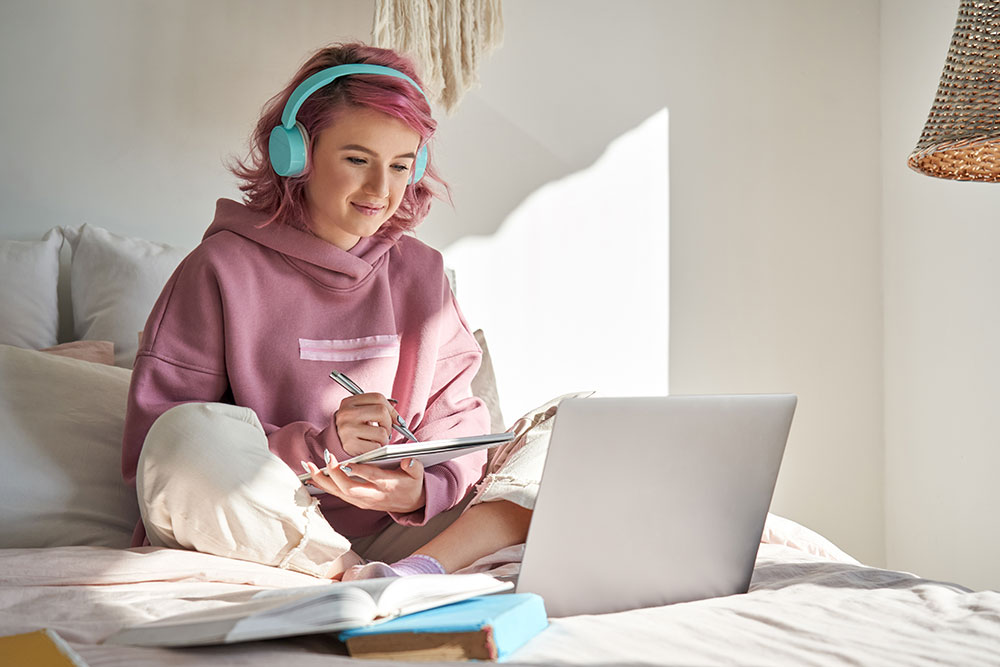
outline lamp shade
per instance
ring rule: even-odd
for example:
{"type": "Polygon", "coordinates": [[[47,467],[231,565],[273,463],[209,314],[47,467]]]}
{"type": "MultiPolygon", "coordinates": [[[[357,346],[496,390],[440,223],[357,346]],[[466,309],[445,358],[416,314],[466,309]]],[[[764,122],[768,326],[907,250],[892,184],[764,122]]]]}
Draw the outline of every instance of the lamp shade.
{"type": "Polygon", "coordinates": [[[1000,182],[1000,0],[961,0],[955,28],[935,99],[917,146],[908,158],[908,165],[913,169],[930,176],[949,179],[1000,182]]]}

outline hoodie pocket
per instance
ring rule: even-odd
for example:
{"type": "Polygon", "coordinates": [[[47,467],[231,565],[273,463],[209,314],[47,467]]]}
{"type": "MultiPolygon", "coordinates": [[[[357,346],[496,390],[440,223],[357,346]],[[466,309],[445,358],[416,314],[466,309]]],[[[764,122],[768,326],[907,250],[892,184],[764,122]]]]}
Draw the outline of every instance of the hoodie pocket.
{"type": "Polygon", "coordinates": [[[377,335],[362,338],[335,340],[321,340],[299,339],[300,359],[306,360],[329,361],[353,361],[376,358],[393,357],[399,357],[400,339],[399,335],[377,335]]]}

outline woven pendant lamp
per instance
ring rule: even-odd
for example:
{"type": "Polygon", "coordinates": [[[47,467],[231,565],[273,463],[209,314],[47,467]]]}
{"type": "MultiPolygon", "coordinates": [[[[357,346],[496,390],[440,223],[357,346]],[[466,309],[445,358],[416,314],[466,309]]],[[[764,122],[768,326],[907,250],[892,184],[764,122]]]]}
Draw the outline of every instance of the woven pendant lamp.
{"type": "Polygon", "coordinates": [[[933,177],[957,180],[1000,182],[1000,0],[961,0],[955,28],[935,99],[917,146],[908,158],[910,168],[933,177]]]}

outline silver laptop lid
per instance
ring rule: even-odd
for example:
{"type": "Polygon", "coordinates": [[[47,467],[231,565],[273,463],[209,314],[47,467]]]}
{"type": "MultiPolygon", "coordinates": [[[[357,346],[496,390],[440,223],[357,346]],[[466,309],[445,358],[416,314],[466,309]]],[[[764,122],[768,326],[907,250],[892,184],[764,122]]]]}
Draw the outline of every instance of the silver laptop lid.
{"type": "Polygon", "coordinates": [[[797,399],[792,395],[569,398],[559,405],[516,590],[543,595],[549,616],[610,612],[747,592],[797,399]]]}

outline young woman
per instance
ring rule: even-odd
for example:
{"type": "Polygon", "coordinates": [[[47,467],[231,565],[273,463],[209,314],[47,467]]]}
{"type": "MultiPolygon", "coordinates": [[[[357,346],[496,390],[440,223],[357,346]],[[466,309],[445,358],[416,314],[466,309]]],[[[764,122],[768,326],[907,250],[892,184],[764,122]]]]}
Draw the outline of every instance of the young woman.
{"type": "Polygon", "coordinates": [[[439,253],[406,234],[424,220],[435,192],[428,183],[439,180],[426,150],[436,126],[411,62],[391,51],[349,43],[319,50],[266,107],[252,137],[250,158],[233,169],[243,183],[244,203],[222,199],[200,245],[176,268],[146,322],[130,385],[123,448],[123,475],[136,486],[142,518],[132,542],[196,550],[334,578],[367,560],[390,561],[351,574],[362,576],[454,571],[502,547],[523,541],[530,515],[527,502],[495,497],[471,506],[438,536],[484,473],[485,452],[472,453],[426,469],[409,458],[392,471],[359,464],[343,470],[337,462],[398,439],[392,423],[405,423],[420,440],[483,434],[490,428],[487,410],[469,389],[482,355],[449,289],[439,253]],[[342,371],[367,391],[355,397],[329,378],[332,370],[342,371]],[[304,469],[323,494],[313,495],[297,478],[304,469]],[[396,560],[421,545],[416,554],[396,560]]]}

